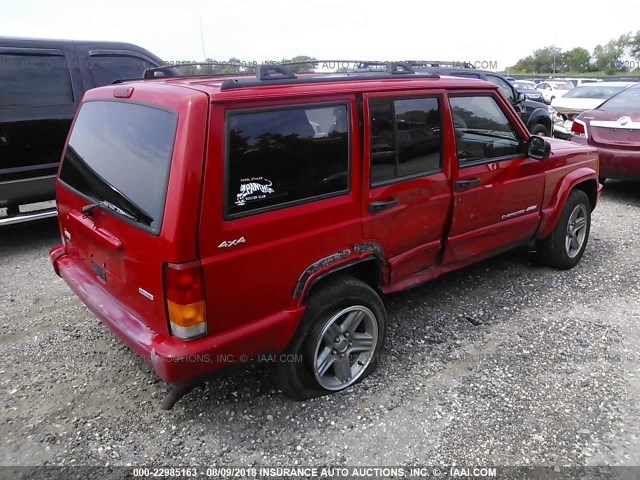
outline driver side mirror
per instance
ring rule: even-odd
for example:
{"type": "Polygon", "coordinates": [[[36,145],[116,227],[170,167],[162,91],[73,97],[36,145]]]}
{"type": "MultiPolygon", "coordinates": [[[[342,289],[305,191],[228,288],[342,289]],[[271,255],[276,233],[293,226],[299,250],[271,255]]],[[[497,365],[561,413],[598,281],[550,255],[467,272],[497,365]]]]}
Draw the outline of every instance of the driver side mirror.
{"type": "Polygon", "coordinates": [[[531,158],[543,160],[549,157],[551,152],[551,146],[549,142],[544,138],[540,136],[536,135],[532,135],[529,139],[527,143],[527,155],[531,158]]]}
{"type": "Polygon", "coordinates": [[[520,103],[526,100],[526,96],[525,94],[521,92],[517,92],[516,95],[516,103],[520,103]]]}

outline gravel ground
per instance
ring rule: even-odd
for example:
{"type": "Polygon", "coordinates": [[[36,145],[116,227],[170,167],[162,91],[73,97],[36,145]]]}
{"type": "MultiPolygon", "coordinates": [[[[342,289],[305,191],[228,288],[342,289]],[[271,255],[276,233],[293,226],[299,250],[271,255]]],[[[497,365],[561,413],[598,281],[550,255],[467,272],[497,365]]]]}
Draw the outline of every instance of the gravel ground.
{"type": "Polygon", "coordinates": [[[59,241],[55,221],[17,226],[0,231],[0,402],[0,462],[5,465],[297,465],[400,465],[404,464],[531,465],[640,465],[640,246],[640,192],[637,183],[611,182],[604,190],[602,202],[594,213],[590,242],[582,262],[572,271],[560,272],[540,266],[526,250],[518,250],[453,273],[412,290],[384,298],[391,322],[386,351],[378,372],[347,392],[300,403],[289,400],[274,388],[261,364],[248,365],[192,391],[170,411],[160,410],[159,403],[168,390],[145,363],[114,337],[76,298],[52,270],[46,252],[59,241]]]}

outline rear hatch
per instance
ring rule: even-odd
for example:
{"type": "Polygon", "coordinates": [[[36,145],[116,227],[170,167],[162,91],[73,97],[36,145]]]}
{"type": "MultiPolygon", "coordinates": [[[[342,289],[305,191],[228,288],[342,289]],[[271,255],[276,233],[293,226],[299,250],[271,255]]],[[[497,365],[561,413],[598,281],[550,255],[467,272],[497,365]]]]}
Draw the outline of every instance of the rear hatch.
{"type": "Polygon", "coordinates": [[[123,307],[158,333],[168,334],[163,286],[163,268],[166,263],[182,263],[196,259],[196,231],[208,103],[208,95],[190,89],[168,84],[150,82],[116,87],[105,87],[88,92],[74,122],[62,160],[57,189],[59,219],[67,253],[80,268],[123,307]]]}
{"type": "Polygon", "coordinates": [[[588,133],[590,137],[590,143],[595,146],[599,146],[622,150],[637,150],[640,143],[640,87],[633,86],[621,91],[607,100],[596,109],[585,113],[581,118],[588,123],[588,133]]]}

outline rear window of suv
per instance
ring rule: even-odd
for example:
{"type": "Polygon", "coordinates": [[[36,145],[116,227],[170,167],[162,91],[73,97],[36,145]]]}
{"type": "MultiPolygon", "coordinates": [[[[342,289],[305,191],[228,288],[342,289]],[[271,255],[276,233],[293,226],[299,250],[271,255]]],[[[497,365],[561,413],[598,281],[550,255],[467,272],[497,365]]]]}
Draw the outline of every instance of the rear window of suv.
{"type": "Polygon", "coordinates": [[[103,202],[104,207],[148,228],[157,233],[160,227],[165,200],[169,170],[177,122],[177,113],[139,104],[111,101],[95,101],[84,103],[77,116],[65,153],[59,179],[96,203],[103,202]]]}

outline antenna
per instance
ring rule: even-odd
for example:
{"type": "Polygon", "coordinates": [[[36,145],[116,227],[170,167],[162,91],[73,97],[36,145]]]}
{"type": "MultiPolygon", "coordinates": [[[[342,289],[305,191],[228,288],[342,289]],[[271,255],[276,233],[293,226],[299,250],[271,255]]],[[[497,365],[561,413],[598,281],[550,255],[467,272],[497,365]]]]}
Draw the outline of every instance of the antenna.
{"type": "Polygon", "coordinates": [[[203,55],[203,59],[206,63],[207,59],[205,48],[204,38],[202,22],[202,18],[201,16],[199,17],[201,36],[201,40],[203,55]]]}

